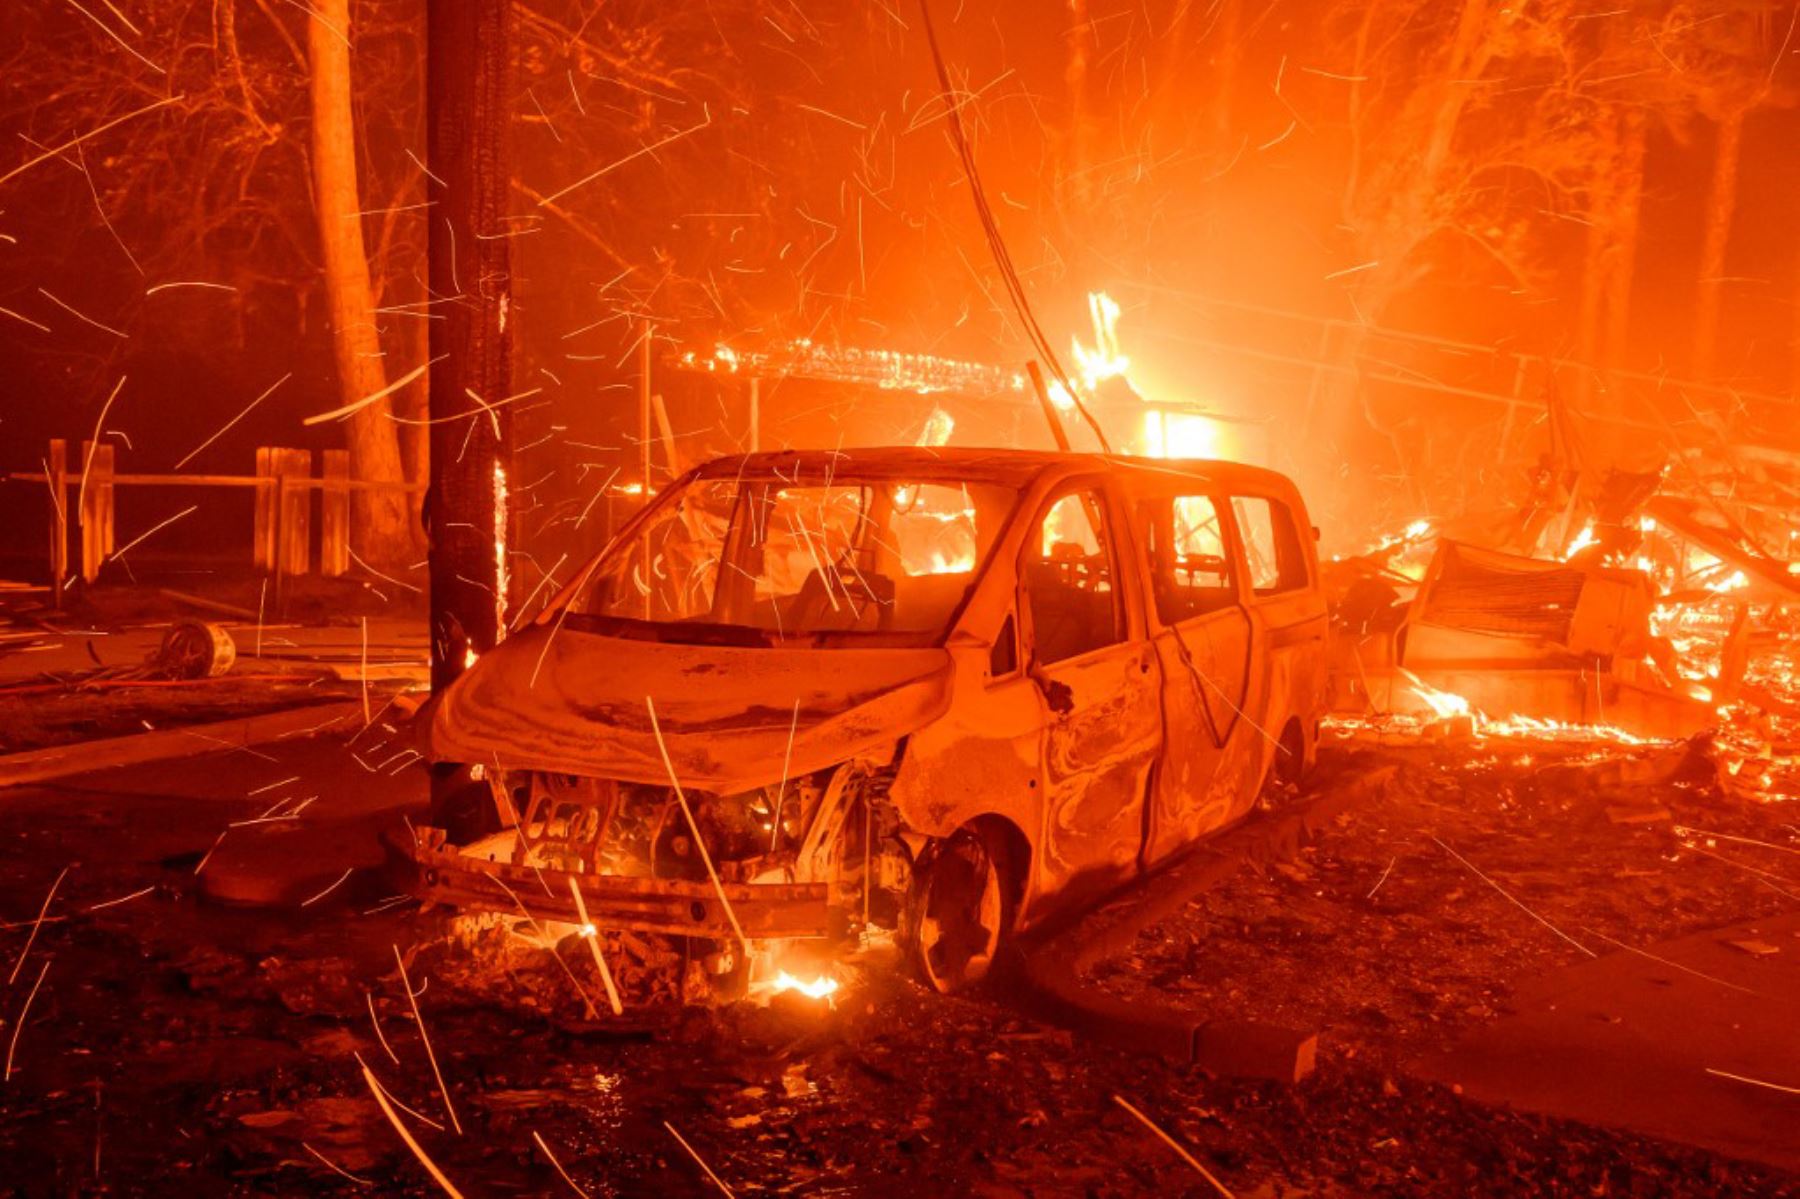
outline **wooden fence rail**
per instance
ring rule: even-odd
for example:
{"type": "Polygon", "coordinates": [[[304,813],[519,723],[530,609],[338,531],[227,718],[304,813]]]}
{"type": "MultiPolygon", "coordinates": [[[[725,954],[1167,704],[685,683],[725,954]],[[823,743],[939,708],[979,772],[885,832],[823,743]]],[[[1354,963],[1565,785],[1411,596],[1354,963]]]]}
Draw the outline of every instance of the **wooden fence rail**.
{"type": "Polygon", "coordinates": [[[74,488],[74,522],[80,533],[82,580],[92,584],[109,556],[116,555],[117,492],[120,487],[223,487],[255,489],[251,555],[254,567],[274,577],[278,599],[285,579],[312,573],[313,493],[318,492],[320,543],[318,573],[324,577],[340,577],[350,569],[350,493],[358,491],[422,492],[424,485],[351,478],[347,450],[323,450],[320,476],[313,476],[313,451],[283,447],[259,447],[255,456],[255,475],[118,472],[114,444],[83,441],[78,459],[71,461],[65,439],[51,440],[43,472],[11,472],[9,480],[44,483],[49,489],[49,569],[53,603],[60,608],[69,577],[70,489],[74,488]]]}

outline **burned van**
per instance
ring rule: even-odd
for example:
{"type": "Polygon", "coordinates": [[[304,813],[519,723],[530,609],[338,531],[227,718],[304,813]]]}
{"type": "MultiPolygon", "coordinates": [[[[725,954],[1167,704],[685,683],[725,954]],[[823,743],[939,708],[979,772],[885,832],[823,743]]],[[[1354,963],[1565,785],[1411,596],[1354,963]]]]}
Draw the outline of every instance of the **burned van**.
{"type": "Polygon", "coordinates": [[[527,627],[485,655],[426,711],[431,758],[461,775],[409,846],[424,899],[598,930],[670,938],[728,994],[742,989],[770,952],[800,940],[840,943],[868,929],[892,929],[924,980],[950,991],[982,977],[1008,936],[1101,897],[1245,815],[1269,777],[1297,778],[1314,756],[1328,631],[1311,526],[1297,488],[1280,474],[1244,465],[1002,450],[889,449],[754,454],[709,462],[669,486],[527,627]]]}

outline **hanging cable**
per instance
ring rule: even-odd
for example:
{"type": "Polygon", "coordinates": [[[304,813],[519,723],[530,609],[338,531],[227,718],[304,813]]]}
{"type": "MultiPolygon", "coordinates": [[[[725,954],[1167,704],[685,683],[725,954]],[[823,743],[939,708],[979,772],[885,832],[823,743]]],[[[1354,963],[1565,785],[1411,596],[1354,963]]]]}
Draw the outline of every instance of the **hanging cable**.
{"type": "Polygon", "coordinates": [[[975,209],[997,269],[1028,340],[1057,383],[1063,388],[1076,411],[1090,427],[1104,452],[1113,453],[1110,444],[1097,420],[1084,404],[1032,312],[1024,286],[1013,263],[986,196],[960,114],[960,110],[939,45],[927,0],[919,0],[924,26],[939,81],[954,144],[970,187],[975,209]]]}

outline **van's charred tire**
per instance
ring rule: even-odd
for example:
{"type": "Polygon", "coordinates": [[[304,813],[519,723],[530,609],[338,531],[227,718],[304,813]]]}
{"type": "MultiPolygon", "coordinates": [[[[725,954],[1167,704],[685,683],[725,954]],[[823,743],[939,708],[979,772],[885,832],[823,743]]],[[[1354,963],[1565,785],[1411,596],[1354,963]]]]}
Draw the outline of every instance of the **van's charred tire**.
{"type": "Polygon", "coordinates": [[[449,842],[454,845],[465,845],[498,830],[500,826],[491,789],[486,782],[472,778],[466,765],[439,762],[430,767],[430,804],[426,821],[432,826],[445,829],[449,842]]]}
{"type": "Polygon", "coordinates": [[[998,835],[974,825],[928,845],[915,866],[903,937],[912,963],[924,981],[941,993],[954,993],[975,984],[990,972],[1010,936],[1016,902],[1016,891],[1008,847],[998,835]]]}
{"type": "Polygon", "coordinates": [[[1271,771],[1271,781],[1283,787],[1297,788],[1303,783],[1308,772],[1304,731],[1298,721],[1290,720],[1282,733],[1271,771]]]}

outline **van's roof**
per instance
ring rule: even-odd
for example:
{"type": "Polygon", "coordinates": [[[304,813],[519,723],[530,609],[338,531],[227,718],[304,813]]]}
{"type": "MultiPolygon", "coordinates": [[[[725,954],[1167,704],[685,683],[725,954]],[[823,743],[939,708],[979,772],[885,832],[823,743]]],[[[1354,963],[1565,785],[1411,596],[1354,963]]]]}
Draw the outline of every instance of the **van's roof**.
{"type": "Polygon", "coordinates": [[[1294,488],[1291,480],[1277,472],[1252,465],[1221,460],[1152,458],[1084,452],[1063,452],[1006,448],[889,446],[820,450],[791,450],[729,456],[710,461],[698,468],[703,477],[733,477],[743,474],[778,474],[797,481],[820,481],[830,476],[985,481],[1022,488],[1048,472],[1068,476],[1100,471],[1124,471],[1179,475],[1213,484],[1285,492],[1294,488]]]}

